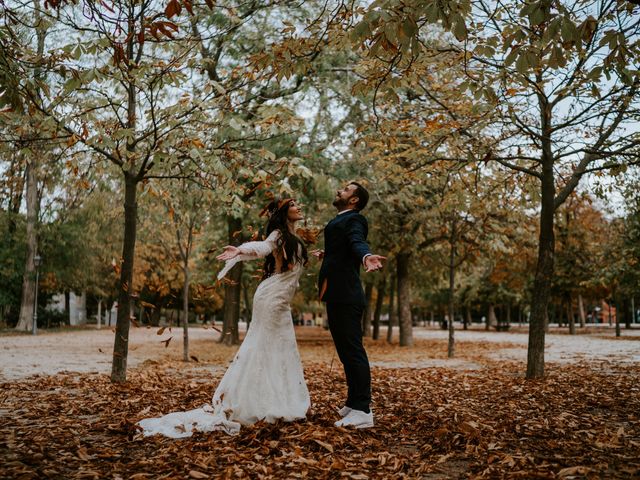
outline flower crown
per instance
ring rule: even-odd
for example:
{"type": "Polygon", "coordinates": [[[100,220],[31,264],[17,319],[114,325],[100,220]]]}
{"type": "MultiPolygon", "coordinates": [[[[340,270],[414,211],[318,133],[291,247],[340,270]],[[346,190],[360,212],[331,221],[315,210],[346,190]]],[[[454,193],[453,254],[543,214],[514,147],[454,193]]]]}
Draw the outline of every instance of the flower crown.
{"type": "Polygon", "coordinates": [[[289,204],[294,199],[290,198],[286,198],[281,200],[277,204],[273,201],[269,203],[266,207],[265,206],[259,215],[261,217],[267,215],[271,218],[271,217],[285,206],[289,204]]]}

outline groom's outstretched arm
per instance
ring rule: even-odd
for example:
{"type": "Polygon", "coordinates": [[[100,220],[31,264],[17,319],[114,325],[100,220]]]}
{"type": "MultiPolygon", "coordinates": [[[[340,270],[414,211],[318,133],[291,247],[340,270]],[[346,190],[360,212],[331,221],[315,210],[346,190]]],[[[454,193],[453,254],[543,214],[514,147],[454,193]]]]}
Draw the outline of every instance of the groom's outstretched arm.
{"type": "Polygon", "coordinates": [[[371,255],[371,251],[366,240],[368,232],[368,224],[366,218],[361,215],[353,215],[347,226],[346,232],[350,247],[355,257],[362,262],[366,255],[371,255]]]}

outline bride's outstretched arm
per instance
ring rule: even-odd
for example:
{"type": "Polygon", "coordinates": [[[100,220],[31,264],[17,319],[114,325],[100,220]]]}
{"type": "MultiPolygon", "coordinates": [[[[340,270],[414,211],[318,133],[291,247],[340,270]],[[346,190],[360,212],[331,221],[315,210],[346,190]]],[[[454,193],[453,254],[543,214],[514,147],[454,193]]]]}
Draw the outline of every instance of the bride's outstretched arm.
{"type": "Polygon", "coordinates": [[[252,260],[258,258],[264,258],[277,248],[277,243],[280,233],[278,230],[274,230],[264,241],[256,241],[246,242],[237,247],[231,246],[224,247],[224,252],[216,257],[218,260],[222,260],[226,262],[224,267],[218,274],[218,279],[223,278],[239,261],[252,260]]]}

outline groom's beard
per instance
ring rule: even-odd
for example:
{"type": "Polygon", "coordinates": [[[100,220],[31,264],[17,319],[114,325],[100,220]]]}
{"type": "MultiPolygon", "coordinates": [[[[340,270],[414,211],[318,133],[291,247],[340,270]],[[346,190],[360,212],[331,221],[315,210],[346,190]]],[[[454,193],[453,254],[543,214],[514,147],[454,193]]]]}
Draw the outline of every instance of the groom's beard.
{"type": "Polygon", "coordinates": [[[338,212],[343,210],[347,207],[348,203],[348,201],[339,197],[332,202],[333,206],[337,208],[338,212]]]}

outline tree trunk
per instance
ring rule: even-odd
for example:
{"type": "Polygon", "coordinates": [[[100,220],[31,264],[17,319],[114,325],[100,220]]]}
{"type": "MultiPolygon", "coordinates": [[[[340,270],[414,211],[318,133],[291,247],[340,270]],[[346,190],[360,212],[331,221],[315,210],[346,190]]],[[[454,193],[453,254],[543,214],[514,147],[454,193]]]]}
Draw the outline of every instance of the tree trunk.
{"type": "Polygon", "coordinates": [[[102,319],[102,299],[98,299],[98,303],[97,308],[98,308],[97,315],[97,329],[101,329],[102,319]]]}
{"type": "Polygon", "coordinates": [[[154,301],[155,308],[152,309],[150,316],[150,324],[153,326],[159,326],[162,313],[162,304],[161,302],[157,297],[155,303],[154,301]]]}
{"type": "Polygon", "coordinates": [[[497,320],[495,312],[495,308],[493,304],[489,304],[488,311],[486,326],[486,330],[489,330],[491,326],[493,326],[497,324],[497,320]]]}
{"type": "Polygon", "coordinates": [[[373,282],[365,282],[365,308],[363,313],[362,322],[362,331],[364,337],[371,337],[372,333],[372,304],[373,282]]]}
{"type": "Polygon", "coordinates": [[[250,325],[252,317],[252,307],[251,300],[249,294],[248,281],[245,279],[243,282],[243,286],[242,288],[244,300],[245,309],[247,313],[247,321],[246,319],[247,327],[247,331],[250,325]]]}
{"type": "MultiPolygon", "coordinates": [[[[621,318],[624,314],[624,309],[622,308],[622,304],[621,299],[619,294],[617,294],[613,297],[614,299],[613,303],[616,309],[615,318],[615,327],[616,337],[621,337],[621,324],[622,320],[621,318]]],[[[611,310],[611,304],[610,306],[610,312],[611,310]]]]}
{"type": "Polygon", "coordinates": [[[386,275],[383,275],[377,287],[377,296],[373,320],[373,332],[372,337],[374,340],[378,340],[380,335],[380,320],[384,299],[386,292],[386,275]]]}
{"type": "MultiPolygon", "coordinates": [[[[230,270],[227,276],[229,280],[225,285],[225,297],[223,309],[223,327],[220,342],[229,345],[236,345],[240,343],[239,338],[239,330],[238,325],[240,313],[241,283],[243,268],[243,263],[240,262],[230,270]]],[[[228,239],[230,245],[239,245],[242,241],[239,235],[234,237],[234,233],[242,230],[242,220],[231,217],[228,217],[228,239]]]]}
{"type": "Polygon", "coordinates": [[[70,291],[65,289],[64,294],[64,323],[67,324],[71,325],[71,319],[70,298],[70,291]]]}
{"type": "Polygon", "coordinates": [[[526,377],[530,379],[535,378],[540,378],[544,376],[545,323],[545,317],[549,303],[551,283],[554,267],[554,203],[555,191],[553,165],[553,159],[548,142],[550,138],[544,141],[542,165],[541,190],[541,204],[538,255],[531,304],[531,312],[528,345],[526,377]]]}
{"type": "Polygon", "coordinates": [[[455,353],[454,323],[455,291],[455,254],[456,228],[455,219],[452,223],[450,245],[449,272],[449,292],[448,313],[449,317],[448,328],[448,358],[453,358],[455,353]]]}
{"type": "Polygon", "coordinates": [[[111,382],[121,383],[126,381],[126,373],[131,309],[132,301],[131,297],[137,223],[137,190],[138,180],[132,175],[125,172],[124,233],[122,259],[122,264],[119,283],[117,316],[111,377],[111,382]]]}
{"type": "MultiPolygon", "coordinates": [[[[566,298],[565,300],[561,300],[560,309],[560,313],[557,317],[557,319],[558,327],[562,328],[564,325],[564,314],[565,316],[567,311],[566,304],[566,298]]],[[[567,318],[567,326],[568,324],[568,316],[567,318]]]]}
{"type": "MultiPolygon", "coordinates": [[[[129,136],[126,145],[126,157],[123,172],[125,187],[123,247],[122,263],[118,288],[118,306],[111,378],[113,383],[122,383],[126,381],[126,374],[129,334],[133,303],[132,299],[133,289],[133,273],[135,257],[135,249],[137,229],[137,185],[144,177],[144,170],[136,171],[136,142],[129,136]]],[[[127,116],[126,127],[133,132],[137,129],[137,84],[133,77],[133,71],[125,72],[127,97],[126,102],[127,116]]],[[[134,46],[137,41],[134,34],[136,19],[131,5],[128,12],[126,51],[126,56],[129,61],[125,63],[130,70],[137,70],[134,58],[134,46]]],[[[139,49],[144,48],[141,43],[139,49]]]]}
{"type": "Polygon", "coordinates": [[[631,327],[631,317],[629,309],[630,305],[630,304],[629,300],[625,298],[623,301],[624,310],[623,308],[624,314],[623,312],[624,317],[625,329],[630,329],[631,327]]]}
{"type": "Polygon", "coordinates": [[[8,184],[9,191],[7,195],[8,199],[8,206],[7,211],[13,214],[9,216],[8,231],[9,235],[8,240],[13,241],[15,233],[17,229],[17,224],[16,220],[21,208],[24,193],[25,171],[23,167],[25,156],[18,151],[14,150],[11,156],[6,177],[14,180],[8,184]]]}
{"type": "Polygon", "coordinates": [[[220,341],[226,345],[236,345],[240,343],[239,338],[239,328],[240,306],[241,288],[239,288],[243,271],[243,265],[241,261],[231,269],[227,275],[230,282],[225,284],[225,298],[223,308],[223,318],[222,333],[220,341]]]}
{"type": "Polygon", "coordinates": [[[398,302],[399,320],[399,326],[400,346],[413,346],[411,309],[410,300],[410,282],[409,271],[410,253],[400,253],[397,257],[398,302]]]}
{"type": "Polygon", "coordinates": [[[189,362],[189,314],[189,291],[190,273],[187,260],[183,264],[184,279],[183,294],[183,361],[189,362]]]}
{"type": "Polygon", "coordinates": [[[549,309],[549,308],[546,309],[544,313],[544,329],[545,333],[549,333],[550,320],[549,309]]]}
{"type": "Polygon", "coordinates": [[[578,297],[578,306],[580,322],[580,327],[584,329],[586,322],[586,318],[583,300],[583,298],[581,294],[579,294],[578,297]]]}
{"type": "Polygon", "coordinates": [[[472,322],[471,309],[469,305],[466,305],[465,310],[465,315],[464,319],[463,328],[464,330],[468,330],[469,324],[470,326],[472,322]]]}
{"type": "Polygon", "coordinates": [[[35,156],[31,156],[34,158],[27,159],[26,173],[27,183],[26,203],[27,207],[26,238],[27,252],[23,277],[22,286],[21,304],[18,322],[16,326],[16,330],[23,331],[30,331],[32,328],[34,308],[35,288],[35,269],[34,259],[37,253],[37,229],[38,203],[37,184],[35,156]]]}
{"type": "MultiPolygon", "coordinates": [[[[34,257],[37,253],[37,224],[39,212],[40,200],[37,189],[38,157],[33,151],[25,161],[27,222],[26,227],[26,236],[27,252],[22,284],[21,303],[18,322],[15,330],[28,331],[33,328],[33,319],[34,313],[35,292],[36,286],[34,257]]],[[[43,57],[47,32],[47,23],[41,21],[40,1],[34,0],[34,15],[37,44],[37,55],[34,72],[34,79],[43,80],[41,61],[43,57]]],[[[14,205],[17,207],[16,214],[19,210],[20,202],[14,205]]],[[[18,160],[23,155],[18,154],[18,160]]]]}
{"type": "Polygon", "coordinates": [[[395,306],[396,288],[396,284],[397,284],[395,276],[392,275],[390,281],[389,307],[389,316],[387,333],[386,340],[388,343],[392,343],[393,331],[393,327],[397,322],[397,315],[395,306]]]}
{"type": "Polygon", "coordinates": [[[567,304],[567,311],[569,327],[569,331],[571,335],[576,335],[575,321],[573,307],[573,300],[571,296],[569,296],[567,304]]]}

